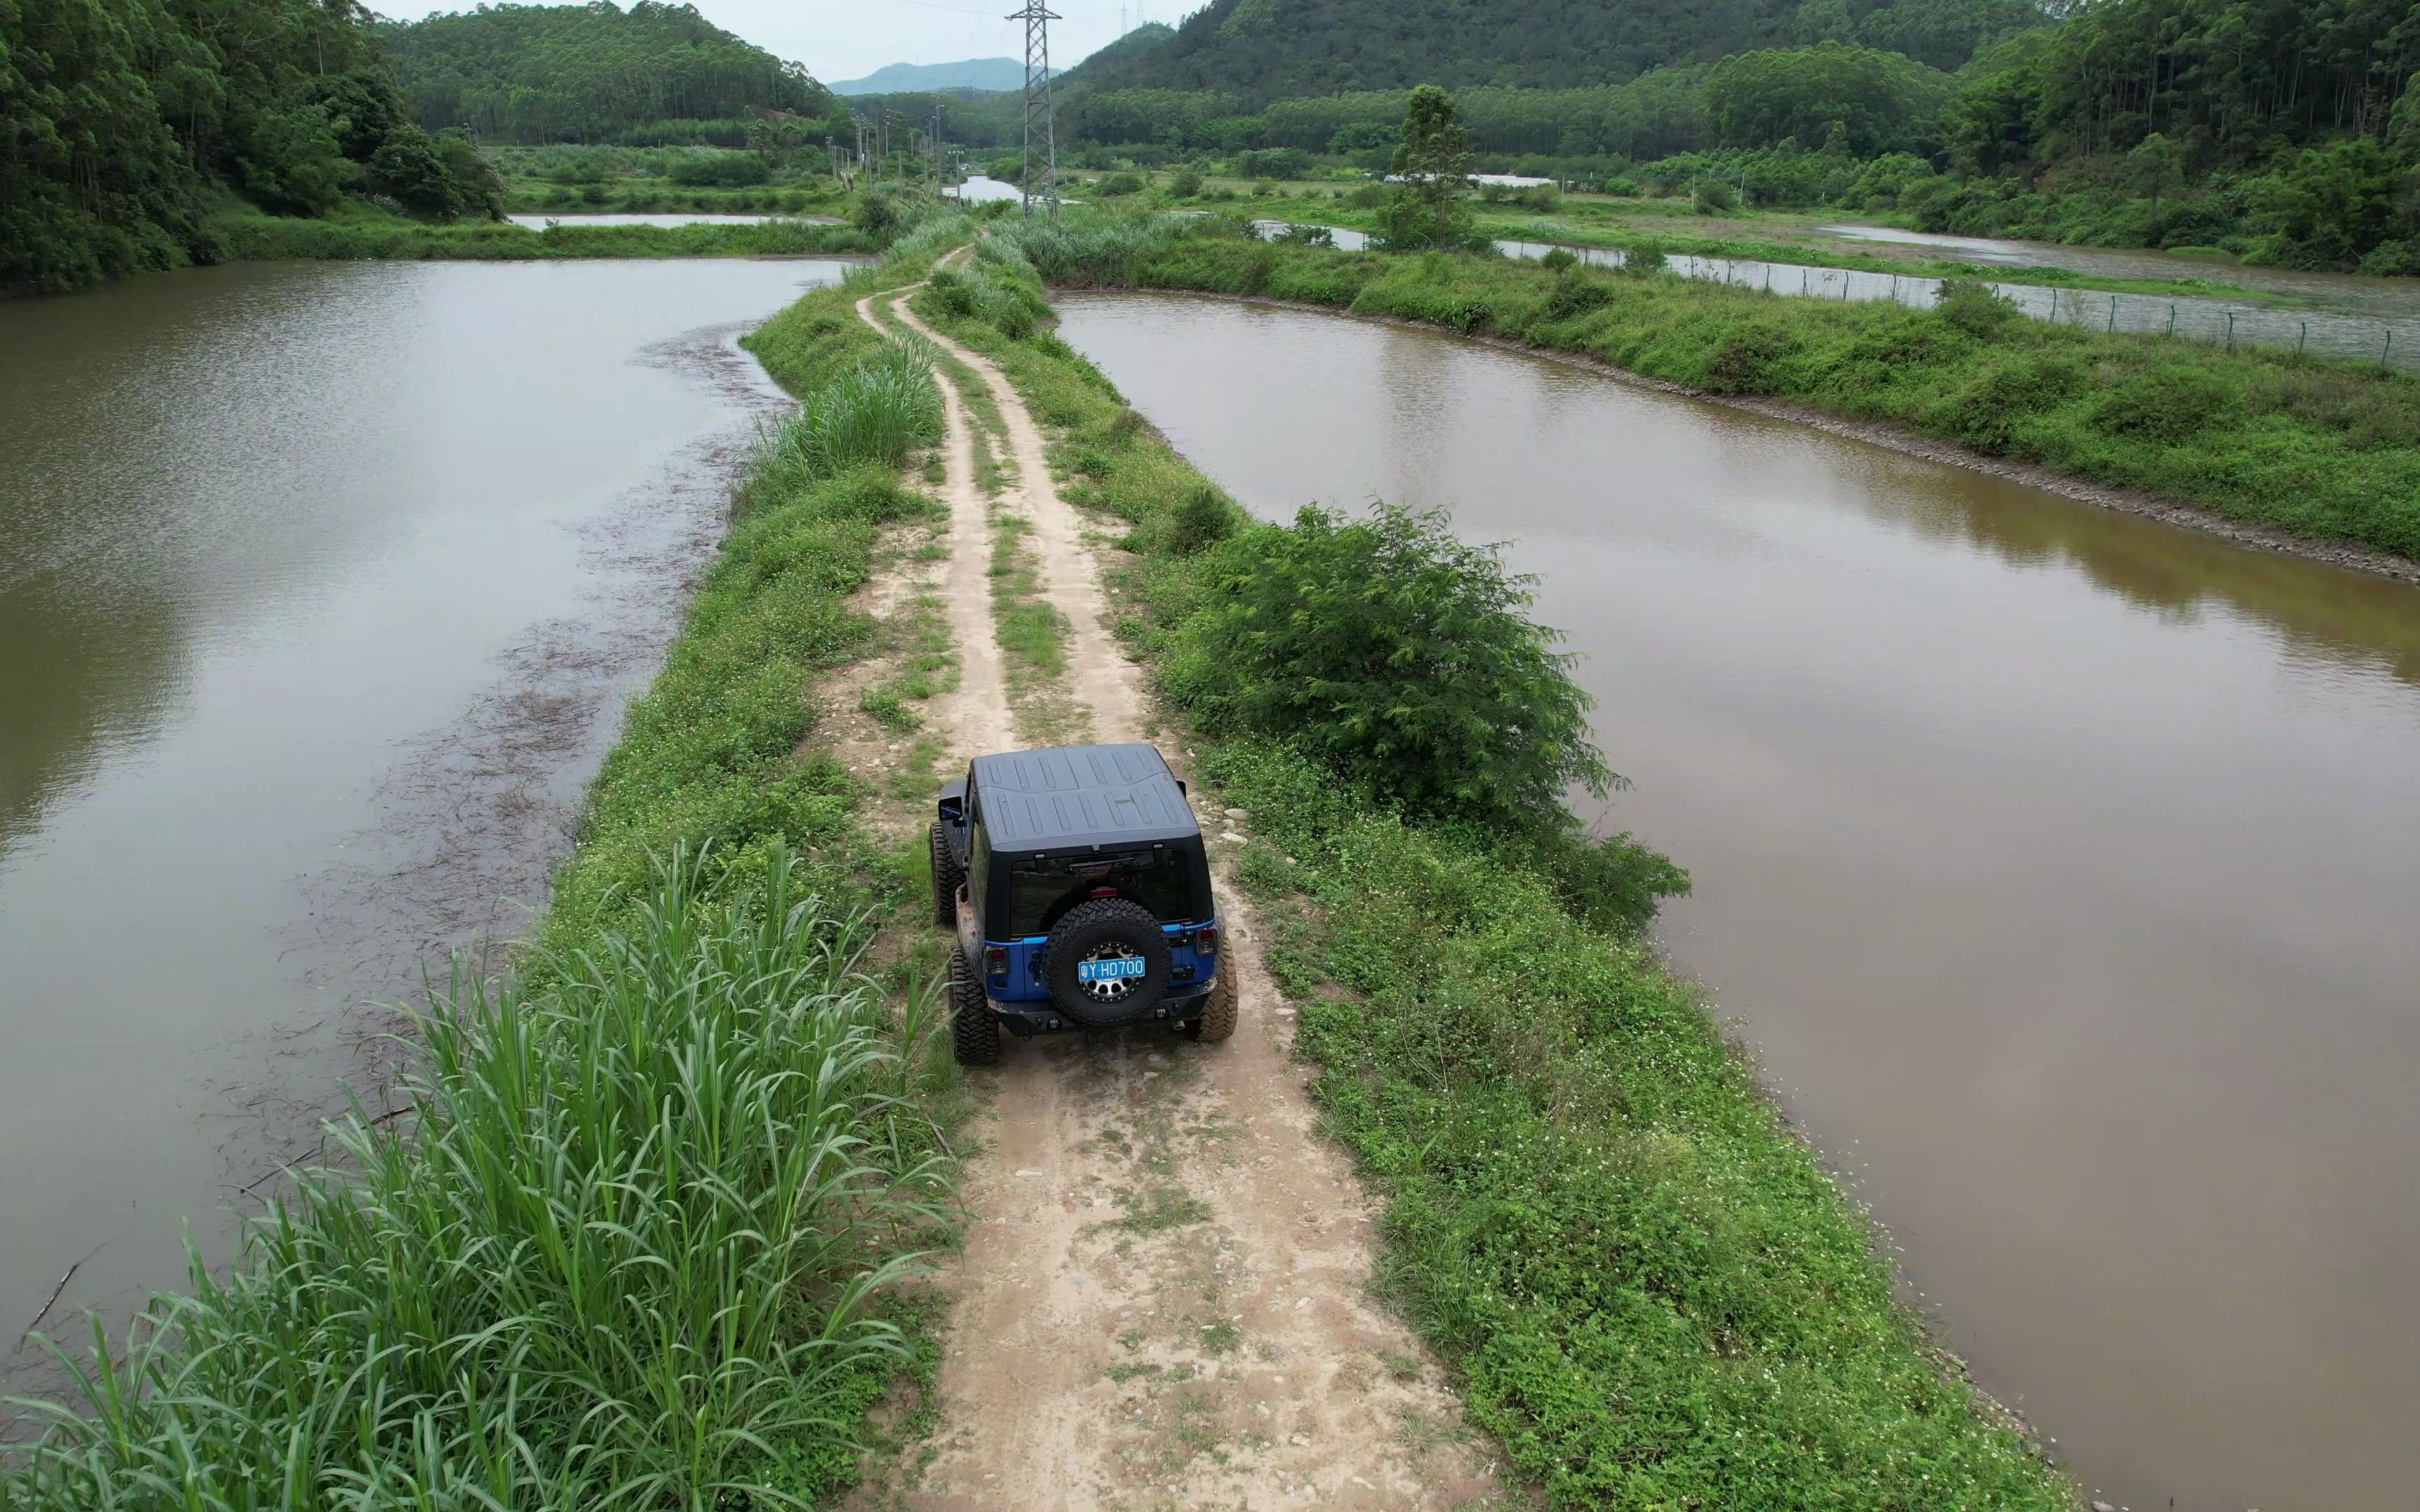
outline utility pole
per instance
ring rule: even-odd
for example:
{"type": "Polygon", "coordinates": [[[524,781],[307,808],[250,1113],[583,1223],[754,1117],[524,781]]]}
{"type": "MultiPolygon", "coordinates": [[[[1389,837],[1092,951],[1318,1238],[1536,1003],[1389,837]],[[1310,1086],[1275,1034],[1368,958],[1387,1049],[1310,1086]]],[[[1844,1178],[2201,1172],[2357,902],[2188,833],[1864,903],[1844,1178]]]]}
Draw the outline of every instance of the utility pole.
{"type": "Polygon", "coordinates": [[[1030,220],[1035,196],[1034,134],[1037,116],[1041,121],[1045,149],[1042,193],[1048,216],[1055,220],[1059,205],[1055,154],[1055,121],[1048,52],[1047,22],[1063,18],[1048,9],[1043,0],[1028,0],[1023,9],[1005,18],[1026,23],[1026,79],[1024,130],[1025,149],[1020,198],[1023,213],[1030,220]]]}

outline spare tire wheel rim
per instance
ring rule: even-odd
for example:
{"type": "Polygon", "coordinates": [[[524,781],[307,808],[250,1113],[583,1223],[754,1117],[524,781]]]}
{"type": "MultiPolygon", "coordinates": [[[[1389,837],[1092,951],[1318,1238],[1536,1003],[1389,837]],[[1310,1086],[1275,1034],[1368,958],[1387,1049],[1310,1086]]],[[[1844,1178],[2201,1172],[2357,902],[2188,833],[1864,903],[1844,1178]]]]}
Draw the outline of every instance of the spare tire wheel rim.
{"type": "Polygon", "coordinates": [[[1105,1007],[1115,1007],[1129,998],[1147,975],[1147,962],[1141,954],[1121,942],[1109,940],[1079,960],[1077,973],[1078,989],[1094,1003],[1105,1007]]]}

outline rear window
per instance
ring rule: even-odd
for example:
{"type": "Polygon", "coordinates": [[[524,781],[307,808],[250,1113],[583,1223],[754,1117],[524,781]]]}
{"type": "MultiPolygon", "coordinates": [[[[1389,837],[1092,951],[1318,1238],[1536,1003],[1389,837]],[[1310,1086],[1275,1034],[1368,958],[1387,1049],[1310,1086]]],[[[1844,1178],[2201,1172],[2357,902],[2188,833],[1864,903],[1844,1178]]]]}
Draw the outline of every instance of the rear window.
{"type": "Polygon", "coordinates": [[[1143,903],[1162,922],[1189,922],[1202,916],[1193,901],[1187,870],[1174,850],[1163,847],[1149,851],[1110,856],[1028,858],[1011,865],[1011,895],[1007,916],[995,924],[987,918],[987,931],[1007,927],[992,938],[1044,933],[1068,907],[1084,901],[1093,888],[1110,887],[1143,903]]]}

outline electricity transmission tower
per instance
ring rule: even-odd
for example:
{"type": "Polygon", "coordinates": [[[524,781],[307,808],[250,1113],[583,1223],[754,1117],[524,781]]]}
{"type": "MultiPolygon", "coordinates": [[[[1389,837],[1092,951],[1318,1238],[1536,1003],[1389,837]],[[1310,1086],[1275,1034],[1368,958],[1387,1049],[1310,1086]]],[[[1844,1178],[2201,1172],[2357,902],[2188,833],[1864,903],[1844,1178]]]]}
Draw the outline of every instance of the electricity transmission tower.
{"type": "Polygon", "coordinates": [[[1049,10],[1042,0],[1028,0],[1023,9],[1005,18],[1026,23],[1025,148],[1021,193],[1022,213],[1030,219],[1036,195],[1034,139],[1037,116],[1042,127],[1045,152],[1041,192],[1049,217],[1055,219],[1059,206],[1055,153],[1055,121],[1048,51],[1047,22],[1063,18],[1049,10]]]}

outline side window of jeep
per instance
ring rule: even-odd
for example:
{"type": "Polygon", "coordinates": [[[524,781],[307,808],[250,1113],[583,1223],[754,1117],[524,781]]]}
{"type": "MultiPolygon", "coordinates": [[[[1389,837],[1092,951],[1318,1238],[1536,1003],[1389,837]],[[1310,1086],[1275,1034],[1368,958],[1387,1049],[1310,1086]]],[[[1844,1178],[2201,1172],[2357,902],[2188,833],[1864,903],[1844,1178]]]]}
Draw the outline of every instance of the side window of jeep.
{"type": "Polygon", "coordinates": [[[970,793],[968,809],[970,842],[967,879],[970,898],[975,918],[980,924],[986,918],[985,906],[990,871],[987,835],[970,793]]]}

